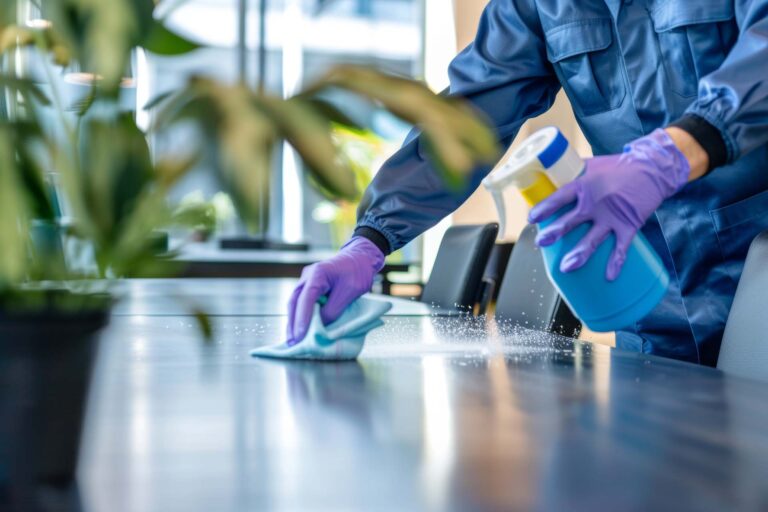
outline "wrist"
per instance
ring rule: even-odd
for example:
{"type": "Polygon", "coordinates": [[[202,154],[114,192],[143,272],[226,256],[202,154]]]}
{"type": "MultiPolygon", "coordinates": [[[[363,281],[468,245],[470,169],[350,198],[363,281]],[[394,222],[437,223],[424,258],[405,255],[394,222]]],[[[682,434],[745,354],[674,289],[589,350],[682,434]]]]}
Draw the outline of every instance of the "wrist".
{"type": "Polygon", "coordinates": [[[379,247],[366,237],[360,236],[353,236],[347,243],[342,246],[341,251],[343,252],[355,254],[363,256],[366,261],[370,262],[375,272],[380,271],[384,266],[385,259],[386,255],[379,247]]]}
{"type": "Polygon", "coordinates": [[[390,244],[387,238],[382,233],[377,230],[367,226],[358,226],[353,233],[353,238],[365,238],[371,242],[386,256],[392,252],[390,244]]]}
{"type": "MultiPolygon", "coordinates": [[[[706,154],[707,164],[703,171],[697,161],[696,155],[687,155],[692,161],[693,179],[699,177],[714,169],[729,164],[729,151],[722,133],[718,128],[699,115],[690,113],[684,115],[676,121],[670,124],[667,128],[680,146],[689,152],[702,152],[706,154]],[[692,138],[695,144],[690,143],[692,138]]],[[[700,153],[697,159],[701,159],[700,153]]]]}
{"type": "Polygon", "coordinates": [[[666,130],[658,129],[651,133],[632,142],[625,148],[625,152],[633,153],[634,157],[649,164],[648,169],[655,177],[656,184],[663,185],[665,198],[672,196],[690,181],[691,167],[686,156],[666,130]]]}
{"type": "Polygon", "coordinates": [[[710,165],[710,159],[708,154],[698,141],[689,133],[683,129],[675,126],[669,126],[665,131],[678,150],[688,162],[690,170],[688,177],[688,182],[697,179],[705,175],[709,169],[710,165]]]}

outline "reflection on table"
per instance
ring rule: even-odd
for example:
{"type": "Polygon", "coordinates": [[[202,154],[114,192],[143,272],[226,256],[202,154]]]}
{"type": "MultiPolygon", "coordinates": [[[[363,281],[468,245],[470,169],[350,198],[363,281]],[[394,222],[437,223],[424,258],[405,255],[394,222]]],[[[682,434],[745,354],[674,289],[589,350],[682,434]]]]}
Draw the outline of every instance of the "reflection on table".
{"type": "Polygon", "coordinates": [[[137,316],[116,317],[105,338],[82,467],[81,492],[91,511],[198,510],[705,510],[764,509],[768,502],[768,408],[763,384],[727,377],[714,370],[590,345],[520,329],[457,318],[387,317],[385,326],[372,334],[358,362],[338,364],[252,360],[247,354],[251,348],[281,339],[286,317],[216,317],[216,337],[210,345],[201,342],[189,317],[137,316]]]}

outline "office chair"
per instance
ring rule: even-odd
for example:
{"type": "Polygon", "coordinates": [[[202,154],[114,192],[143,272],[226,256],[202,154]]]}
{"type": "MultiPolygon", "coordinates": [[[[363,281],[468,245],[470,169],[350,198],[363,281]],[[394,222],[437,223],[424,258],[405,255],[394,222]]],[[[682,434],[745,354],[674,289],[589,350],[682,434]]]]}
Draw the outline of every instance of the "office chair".
{"type": "Polygon", "coordinates": [[[509,323],[523,327],[577,338],[581,330],[581,323],[575,316],[554,287],[547,276],[541,252],[535,243],[536,228],[528,225],[522,232],[512,252],[500,289],[494,317],[500,322],[509,323]]]}
{"type": "Polygon", "coordinates": [[[500,285],[504,277],[512,251],[514,247],[514,243],[495,243],[492,249],[482,280],[482,288],[479,303],[479,309],[478,314],[482,315],[486,313],[491,305],[498,299],[500,285]]]}
{"type": "Polygon", "coordinates": [[[441,242],[433,269],[421,295],[421,302],[446,310],[465,310],[473,311],[480,298],[482,279],[498,230],[498,225],[494,224],[453,226],[447,230],[441,242]]]}
{"type": "Polygon", "coordinates": [[[751,244],[726,325],[718,359],[717,368],[729,373],[755,379],[768,380],[768,316],[765,311],[768,286],[768,232],[763,232],[757,236],[751,244]]]}

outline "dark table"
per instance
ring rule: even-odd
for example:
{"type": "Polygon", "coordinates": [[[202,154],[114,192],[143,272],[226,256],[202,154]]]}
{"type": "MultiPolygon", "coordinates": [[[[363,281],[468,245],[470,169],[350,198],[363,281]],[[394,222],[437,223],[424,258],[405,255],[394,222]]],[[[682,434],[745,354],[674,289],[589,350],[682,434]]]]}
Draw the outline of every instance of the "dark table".
{"type": "Polygon", "coordinates": [[[768,510],[768,387],[761,383],[727,376],[716,370],[584,344],[563,338],[461,318],[386,317],[384,327],[372,333],[358,363],[312,363],[253,360],[248,355],[250,348],[280,339],[286,318],[278,316],[215,317],[216,335],[212,344],[201,343],[189,317],[135,315],[116,316],[104,337],[81,466],[81,492],[87,511],[331,511],[490,510],[620,511],[643,510],[707,511],[768,510]]]}

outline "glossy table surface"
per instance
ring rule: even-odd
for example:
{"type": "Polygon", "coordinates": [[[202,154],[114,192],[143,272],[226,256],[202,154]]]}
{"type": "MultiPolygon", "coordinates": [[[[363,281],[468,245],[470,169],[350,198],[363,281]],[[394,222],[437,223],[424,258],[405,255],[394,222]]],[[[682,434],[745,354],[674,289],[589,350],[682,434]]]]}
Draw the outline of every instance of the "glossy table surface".
{"type": "MultiPolygon", "coordinates": [[[[80,491],[87,511],[297,511],[524,510],[613,511],[648,510],[768,510],[768,388],[765,384],[727,376],[711,369],[618,351],[484,321],[430,316],[391,316],[370,336],[358,363],[280,362],[250,359],[250,348],[279,340],[285,327],[285,316],[215,316],[216,336],[211,344],[201,342],[189,317],[138,314],[115,316],[104,336],[80,470],[80,491]]],[[[264,309],[281,294],[279,282],[265,283],[264,309]]]]}

